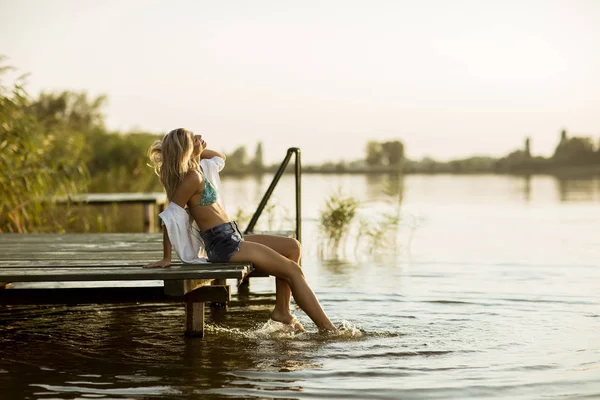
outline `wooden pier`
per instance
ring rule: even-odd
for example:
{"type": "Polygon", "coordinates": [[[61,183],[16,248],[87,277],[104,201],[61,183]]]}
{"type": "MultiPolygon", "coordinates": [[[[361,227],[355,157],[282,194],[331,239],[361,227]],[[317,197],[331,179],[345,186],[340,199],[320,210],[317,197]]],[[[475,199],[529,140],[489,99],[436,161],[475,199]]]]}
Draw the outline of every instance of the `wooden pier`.
{"type": "Polygon", "coordinates": [[[157,215],[165,209],[167,202],[167,197],[165,193],[159,192],[154,193],[97,193],[83,194],[59,198],[56,202],[62,203],[98,205],[123,204],[139,204],[143,205],[143,210],[144,232],[157,232],[160,225],[156,223],[157,215]]]}
{"type": "Polygon", "coordinates": [[[230,289],[225,279],[244,280],[253,270],[251,263],[229,263],[183,264],[173,253],[173,265],[169,268],[143,269],[143,265],[162,258],[162,234],[134,234],[0,234],[0,306],[18,305],[75,304],[99,304],[156,302],[182,302],[186,308],[185,335],[200,337],[204,336],[204,310],[206,302],[225,303],[230,300],[230,289]]]}

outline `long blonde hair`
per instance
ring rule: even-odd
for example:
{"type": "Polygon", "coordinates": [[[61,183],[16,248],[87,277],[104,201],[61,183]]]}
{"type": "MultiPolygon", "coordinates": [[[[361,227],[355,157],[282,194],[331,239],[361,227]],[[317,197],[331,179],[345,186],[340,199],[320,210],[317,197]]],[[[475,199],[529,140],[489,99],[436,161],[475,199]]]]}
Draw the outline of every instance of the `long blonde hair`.
{"type": "Polygon", "coordinates": [[[193,157],[194,146],[193,133],[183,128],[179,128],[171,131],[161,140],[155,141],[150,147],[148,151],[148,155],[153,164],[154,169],[166,191],[169,202],[173,197],[175,192],[179,185],[183,180],[188,171],[199,169],[199,157],[193,157]]]}

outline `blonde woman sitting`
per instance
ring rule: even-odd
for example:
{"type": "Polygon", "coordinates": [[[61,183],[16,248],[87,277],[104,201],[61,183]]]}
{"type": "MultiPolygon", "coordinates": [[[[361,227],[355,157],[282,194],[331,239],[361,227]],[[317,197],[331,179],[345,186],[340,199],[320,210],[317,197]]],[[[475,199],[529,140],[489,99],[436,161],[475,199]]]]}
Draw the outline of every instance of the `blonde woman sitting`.
{"type": "Polygon", "coordinates": [[[336,330],[306,280],[299,263],[301,252],[299,242],[294,239],[267,235],[242,235],[236,223],[228,217],[220,191],[219,171],[225,166],[225,156],[221,153],[206,149],[206,143],[201,135],[195,135],[189,130],[181,128],[170,131],[162,140],[154,143],[148,152],[170,202],[169,206],[160,216],[165,226],[163,230],[163,259],[144,266],[148,268],[157,267],[169,267],[171,263],[171,250],[173,246],[183,262],[252,262],[256,270],[276,277],[276,304],[271,314],[273,320],[305,330],[290,311],[289,306],[291,293],[300,308],[307,314],[320,330],[336,330]],[[207,258],[199,257],[205,249],[207,258]]]}

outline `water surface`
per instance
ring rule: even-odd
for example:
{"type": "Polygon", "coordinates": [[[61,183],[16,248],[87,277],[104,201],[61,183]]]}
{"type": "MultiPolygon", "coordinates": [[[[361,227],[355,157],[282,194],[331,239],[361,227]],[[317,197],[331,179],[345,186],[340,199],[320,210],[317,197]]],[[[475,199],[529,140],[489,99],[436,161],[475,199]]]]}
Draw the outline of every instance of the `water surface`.
{"type": "MultiPolygon", "coordinates": [[[[409,176],[401,180],[388,176],[306,175],[303,181],[304,270],[328,315],[344,329],[337,335],[320,335],[300,309],[294,312],[310,331],[300,335],[267,321],[275,295],[272,279],[253,279],[249,293],[237,293],[227,313],[217,313],[209,318],[207,338],[200,340],[183,337],[183,308],[177,305],[128,305],[0,309],[0,399],[101,398],[200,398],[214,399],[245,398],[435,399],[458,398],[600,398],[600,180],[560,181],[550,177],[464,176],[409,176]],[[396,249],[380,249],[369,254],[352,228],[340,261],[320,260],[317,220],[325,198],[339,186],[362,201],[361,218],[374,219],[403,199],[396,249]]],[[[253,208],[270,182],[265,180],[225,178],[226,196],[231,211],[239,207],[253,208]]],[[[293,210],[293,178],[286,176],[275,193],[280,209],[272,212],[271,228],[291,228],[291,216],[281,211],[284,205],[293,210]]]]}

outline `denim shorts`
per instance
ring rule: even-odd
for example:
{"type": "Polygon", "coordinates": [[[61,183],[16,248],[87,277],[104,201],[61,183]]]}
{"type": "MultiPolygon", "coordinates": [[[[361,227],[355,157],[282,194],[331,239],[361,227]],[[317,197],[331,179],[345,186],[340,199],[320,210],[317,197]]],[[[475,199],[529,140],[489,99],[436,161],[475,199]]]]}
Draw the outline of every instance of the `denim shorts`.
{"type": "Polygon", "coordinates": [[[212,262],[228,262],[233,254],[239,250],[241,242],[243,241],[243,236],[236,223],[232,221],[218,225],[210,229],[199,232],[202,237],[209,261],[212,262]]]}

